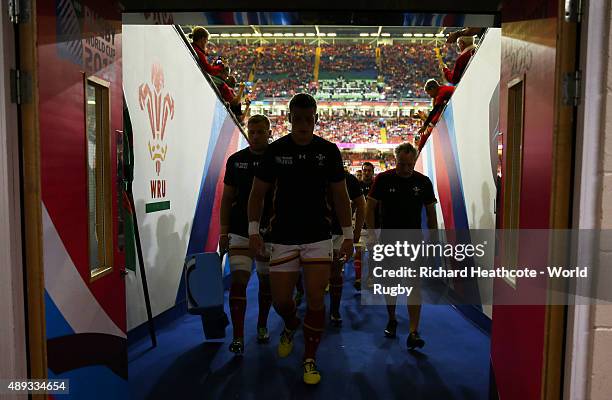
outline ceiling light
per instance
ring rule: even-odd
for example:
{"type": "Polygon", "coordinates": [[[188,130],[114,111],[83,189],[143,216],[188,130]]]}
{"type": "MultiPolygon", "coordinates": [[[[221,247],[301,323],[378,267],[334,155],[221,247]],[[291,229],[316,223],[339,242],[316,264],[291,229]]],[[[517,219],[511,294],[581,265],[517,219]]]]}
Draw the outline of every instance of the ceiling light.
{"type": "Polygon", "coordinates": [[[252,35],[249,33],[244,33],[242,34],[241,35],[241,36],[245,37],[249,37],[252,35]]]}
{"type": "Polygon", "coordinates": [[[218,37],[219,35],[220,34],[212,33],[211,32],[210,37],[218,37]]]}
{"type": "Polygon", "coordinates": [[[370,36],[373,37],[377,37],[378,35],[378,33],[370,33],[370,36]]]}
{"type": "Polygon", "coordinates": [[[405,33],[401,36],[406,37],[411,37],[413,36],[412,33],[405,33]]]}
{"type": "Polygon", "coordinates": [[[390,33],[382,33],[381,36],[386,37],[390,37],[391,36],[390,33]]]}
{"type": "Polygon", "coordinates": [[[326,35],[326,33],[320,32],[319,31],[318,36],[325,37],[326,35]]]}
{"type": "Polygon", "coordinates": [[[414,37],[423,37],[423,34],[421,33],[414,33],[414,37]]]}
{"type": "Polygon", "coordinates": [[[242,36],[238,33],[233,33],[232,32],[231,37],[239,37],[242,36]]]}
{"type": "Polygon", "coordinates": [[[277,32],[276,34],[275,32],[273,36],[276,37],[281,37],[284,35],[281,33],[277,32]]]}
{"type": "Polygon", "coordinates": [[[423,36],[427,37],[434,37],[434,34],[430,33],[428,33],[423,36]]]}
{"type": "Polygon", "coordinates": [[[315,33],[314,33],[308,32],[310,33],[306,33],[306,36],[310,37],[314,37],[315,35],[315,33]]]}
{"type": "Polygon", "coordinates": [[[338,35],[335,33],[328,33],[327,36],[329,37],[331,37],[329,36],[334,37],[338,35]]]}
{"type": "Polygon", "coordinates": [[[366,37],[369,36],[369,33],[360,33],[361,38],[362,37],[366,37]]]}
{"type": "Polygon", "coordinates": [[[306,34],[303,33],[295,33],[295,36],[302,37],[306,34]]]}
{"type": "Polygon", "coordinates": [[[228,37],[231,35],[228,33],[221,33],[221,36],[224,37],[228,37]]]}
{"type": "Polygon", "coordinates": [[[292,33],[284,33],[284,36],[287,37],[292,37],[295,35],[292,33]]]}
{"type": "Polygon", "coordinates": [[[442,33],[439,33],[434,36],[438,37],[442,37],[446,36],[442,33]]]}
{"type": "Polygon", "coordinates": [[[272,33],[263,33],[264,38],[265,37],[269,37],[273,36],[272,33]]]}
{"type": "Polygon", "coordinates": [[[254,36],[261,37],[262,35],[261,33],[257,32],[255,33],[253,33],[252,36],[254,36]]]}

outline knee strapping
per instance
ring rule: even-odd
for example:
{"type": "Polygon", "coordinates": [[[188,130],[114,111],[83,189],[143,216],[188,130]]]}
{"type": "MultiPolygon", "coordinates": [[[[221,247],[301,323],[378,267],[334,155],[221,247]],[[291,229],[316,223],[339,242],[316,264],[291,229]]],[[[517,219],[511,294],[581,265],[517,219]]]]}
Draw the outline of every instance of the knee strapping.
{"type": "Polygon", "coordinates": [[[234,255],[230,257],[230,271],[245,271],[250,273],[252,268],[252,260],[250,257],[242,255],[234,255]]]}

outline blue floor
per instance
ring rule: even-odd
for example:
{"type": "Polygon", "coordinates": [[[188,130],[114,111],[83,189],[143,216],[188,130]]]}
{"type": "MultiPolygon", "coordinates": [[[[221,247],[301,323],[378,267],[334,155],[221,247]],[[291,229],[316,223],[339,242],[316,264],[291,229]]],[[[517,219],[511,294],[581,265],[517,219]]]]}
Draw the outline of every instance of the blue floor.
{"type": "MultiPolygon", "coordinates": [[[[272,309],[268,325],[272,339],[270,344],[258,345],[255,341],[255,329],[257,318],[257,279],[251,279],[248,290],[248,306],[245,327],[246,340],[245,355],[241,358],[234,357],[227,349],[231,339],[231,324],[227,329],[226,341],[205,342],[200,317],[186,315],[158,331],[158,347],[152,350],[147,337],[129,348],[129,384],[132,399],[334,399],[430,399],[440,400],[463,399],[487,399],[489,382],[489,337],[465,319],[450,306],[427,305],[423,307],[420,331],[427,344],[421,351],[407,352],[405,344],[408,327],[406,307],[398,307],[398,339],[387,339],[382,335],[386,322],[386,309],[380,306],[362,306],[352,286],[352,278],[346,277],[341,307],[344,324],[342,328],[327,327],[318,352],[317,363],[322,375],[321,384],[308,388],[301,380],[301,360],[303,349],[303,337],[300,329],[296,335],[294,352],[286,359],[276,357],[276,347],[282,326],[280,319],[272,309]]],[[[303,317],[304,308],[303,304],[299,311],[303,317]]],[[[352,267],[347,272],[352,276],[352,267]]]]}

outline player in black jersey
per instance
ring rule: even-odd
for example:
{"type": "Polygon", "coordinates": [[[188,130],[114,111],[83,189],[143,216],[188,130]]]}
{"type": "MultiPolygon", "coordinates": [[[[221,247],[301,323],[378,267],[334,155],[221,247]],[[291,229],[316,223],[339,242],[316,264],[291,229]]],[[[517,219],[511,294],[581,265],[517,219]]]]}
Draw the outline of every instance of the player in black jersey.
{"type": "MultiPolygon", "coordinates": [[[[335,326],[339,326],[343,323],[339,310],[342,295],[343,279],[342,273],[344,264],[347,260],[339,258],[338,253],[343,240],[342,229],[334,213],[332,213],[332,236],[334,251],[334,257],[332,265],[330,280],[330,322],[335,326]]],[[[345,171],[345,177],[347,189],[352,208],[355,210],[355,225],[353,229],[353,243],[356,244],[360,241],[361,231],[365,218],[365,210],[366,202],[362,192],[360,183],[356,177],[345,171]]]]}
{"type": "MultiPolygon", "coordinates": [[[[430,178],[413,170],[417,159],[417,150],[409,143],[400,144],[395,150],[396,162],[396,168],[379,174],[376,178],[368,196],[366,217],[368,226],[373,226],[375,209],[379,204],[381,208],[381,224],[382,234],[387,229],[421,229],[421,215],[423,207],[425,207],[427,219],[427,226],[434,236],[437,225],[435,206],[437,202],[430,178]]],[[[423,347],[425,342],[419,336],[418,329],[421,308],[419,286],[417,282],[408,304],[408,311],[410,319],[410,331],[407,341],[408,348],[423,347]]],[[[387,307],[389,320],[385,332],[386,337],[396,337],[397,321],[395,315],[395,303],[387,299],[387,307]]],[[[373,244],[375,233],[369,228],[368,236],[369,246],[373,244]]]]}
{"type": "MultiPolygon", "coordinates": [[[[367,197],[374,182],[374,166],[371,162],[367,161],[362,164],[362,179],[360,182],[362,190],[364,196],[367,197]]],[[[359,245],[356,245],[355,256],[355,281],[354,286],[357,291],[361,290],[361,277],[362,251],[364,243],[360,243],[359,245]]],[[[375,225],[371,228],[378,229],[380,225],[379,207],[377,208],[375,215],[375,225]]],[[[373,283],[373,278],[371,268],[368,271],[368,287],[372,287],[373,283]]],[[[367,224],[364,224],[364,228],[367,228],[367,224]]],[[[367,235],[368,231],[363,232],[367,235]]],[[[362,241],[367,238],[363,237],[362,241]]]]}
{"type": "MultiPolygon", "coordinates": [[[[246,290],[250,277],[253,261],[253,256],[249,248],[247,206],[255,170],[259,165],[261,159],[271,137],[270,122],[265,115],[254,115],[249,118],[247,125],[249,147],[235,153],[228,158],[224,178],[224,188],[220,212],[221,233],[218,247],[223,251],[229,250],[231,277],[231,285],[229,297],[229,301],[233,330],[233,340],[230,346],[230,351],[241,355],[244,351],[244,322],[247,299],[246,290]]],[[[257,328],[257,343],[267,343],[269,339],[267,328],[267,320],[271,304],[271,295],[269,275],[269,259],[262,255],[255,257],[256,270],[259,278],[259,314],[257,328]]],[[[265,199],[262,223],[264,239],[269,242],[268,233],[264,230],[267,228],[271,211],[271,197],[265,199]]]]}
{"type": "Polygon", "coordinates": [[[349,259],[353,251],[353,230],[351,224],[351,212],[340,151],[334,144],[312,133],[318,118],[316,100],[308,94],[301,93],[294,96],[289,104],[288,120],[291,124],[291,133],[270,144],[255,176],[248,207],[250,244],[253,251],[259,253],[263,252],[263,241],[259,231],[261,211],[265,194],[274,186],[274,208],[271,223],[272,248],[270,266],[270,274],[273,302],[276,310],[286,323],[277,349],[280,357],[287,357],[293,348],[293,336],[299,324],[292,295],[301,266],[306,290],[307,309],[303,325],[305,348],[303,361],[304,383],[317,384],[321,379],[315,364],[315,356],[324,326],[325,320],[324,290],[329,281],[332,258],[332,247],[327,192],[330,192],[342,230],[344,239],[339,249],[339,257],[349,259]]]}
{"type": "Polygon", "coordinates": [[[362,179],[360,182],[362,189],[364,195],[367,196],[372,185],[374,180],[374,167],[372,163],[367,161],[362,164],[362,179]]]}

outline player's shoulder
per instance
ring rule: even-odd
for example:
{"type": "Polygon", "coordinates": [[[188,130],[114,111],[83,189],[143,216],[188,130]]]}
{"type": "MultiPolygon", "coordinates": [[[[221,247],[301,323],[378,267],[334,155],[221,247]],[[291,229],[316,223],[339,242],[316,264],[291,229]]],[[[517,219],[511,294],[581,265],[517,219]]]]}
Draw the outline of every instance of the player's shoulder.
{"type": "Polygon", "coordinates": [[[317,135],[313,135],[312,144],[318,147],[323,148],[334,151],[339,149],[335,143],[334,143],[317,135]]]}
{"type": "Polygon", "coordinates": [[[228,158],[227,163],[230,164],[240,159],[241,154],[239,154],[243,151],[241,150],[231,154],[228,158]]]}
{"type": "Polygon", "coordinates": [[[355,176],[350,173],[345,171],[345,178],[347,182],[352,184],[359,185],[360,185],[360,181],[355,176]]]}
{"type": "Polygon", "coordinates": [[[375,180],[384,180],[395,177],[396,176],[396,172],[395,169],[389,169],[376,175],[375,180]]]}
{"type": "Polygon", "coordinates": [[[413,170],[413,177],[417,180],[421,181],[430,182],[430,178],[427,176],[415,170],[414,172],[413,170]]]}
{"type": "Polygon", "coordinates": [[[290,135],[289,134],[282,136],[279,138],[270,143],[267,148],[266,151],[277,151],[290,145],[292,142],[290,139],[290,135]]]}
{"type": "Polygon", "coordinates": [[[231,162],[241,160],[249,156],[249,148],[247,147],[243,149],[236,152],[229,156],[228,161],[229,162],[231,162]]]}

